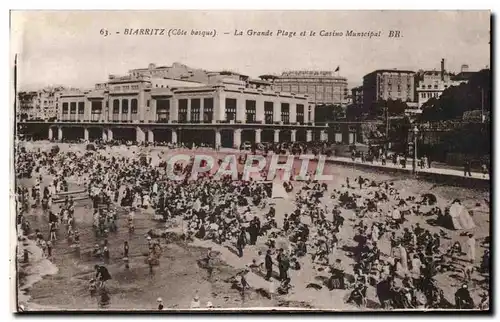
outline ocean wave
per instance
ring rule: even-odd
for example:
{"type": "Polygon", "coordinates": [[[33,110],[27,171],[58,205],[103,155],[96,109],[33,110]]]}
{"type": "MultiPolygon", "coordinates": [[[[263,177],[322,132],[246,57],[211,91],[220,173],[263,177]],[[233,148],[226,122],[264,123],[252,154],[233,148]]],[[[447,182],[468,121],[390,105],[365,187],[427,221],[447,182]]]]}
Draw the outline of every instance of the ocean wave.
{"type": "Polygon", "coordinates": [[[59,270],[57,266],[44,256],[42,250],[35,241],[24,237],[22,241],[18,241],[18,252],[17,256],[18,262],[18,272],[23,272],[24,275],[22,279],[18,280],[18,287],[17,302],[19,309],[26,310],[53,310],[58,308],[47,307],[34,303],[30,303],[31,296],[30,296],[29,291],[34,284],[42,280],[44,276],[57,274],[59,270]],[[23,265],[23,255],[25,248],[30,253],[29,258],[29,263],[23,265]]]}

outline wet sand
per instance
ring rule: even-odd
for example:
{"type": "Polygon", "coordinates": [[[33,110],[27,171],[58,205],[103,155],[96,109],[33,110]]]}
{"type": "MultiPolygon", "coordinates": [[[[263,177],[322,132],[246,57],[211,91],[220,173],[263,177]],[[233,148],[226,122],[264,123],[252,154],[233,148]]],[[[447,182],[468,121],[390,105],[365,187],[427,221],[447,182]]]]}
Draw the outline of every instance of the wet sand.
{"type": "MultiPolygon", "coordinates": [[[[238,272],[226,265],[219,265],[214,269],[211,280],[206,270],[199,267],[197,261],[207,254],[207,250],[187,245],[183,242],[161,243],[164,251],[160,259],[160,265],[155,267],[154,276],[150,276],[148,266],[144,261],[147,250],[145,235],[147,231],[153,227],[161,225],[149,219],[150,215],[144,213],[135,217],[136,231],[131,236],[126,228],[125,213],[120,213],[121,217],[118,221],[119,231],[109,236],[111,258],[110,263],[106,265],[112,276],[112,280],[107,283],[111,298],[111,304],[108,309],[124,310],[129,309],[147,310],[156,308],[156,299],[161,296],[167,308],[188,309],[192,298],[197,291],[204,306],[209,300],[217,307],[227,308],[277,306],[277,303],[253,294],[247,295],[243,304],[239,292],[230,288],[231,284],[225,282],[238,272]],[[130,250],[130,269],[126,271],[122,259],[122,247],[125,240],[129,240],[130,250]]],[[[65,240],[58,240],[55,248],[53,262],[60,270],[56,274],[46,276],[29,290],[31,301],[41,305],[67,310],[98,310],[97,298],[89,297],[88,283],[93,273],[93,264],[103,264],[98,260],[94,260],[89,254],[95,241],[90,221],[91,213],[89,209],[77,207],[75,211],[76,222],[81,235],[81,253],[78,257],[65,240]]],[[[39,223],[46,222],[45,218],[34,219],[37,215],[32,215],[30,219],[39,223]]]]}

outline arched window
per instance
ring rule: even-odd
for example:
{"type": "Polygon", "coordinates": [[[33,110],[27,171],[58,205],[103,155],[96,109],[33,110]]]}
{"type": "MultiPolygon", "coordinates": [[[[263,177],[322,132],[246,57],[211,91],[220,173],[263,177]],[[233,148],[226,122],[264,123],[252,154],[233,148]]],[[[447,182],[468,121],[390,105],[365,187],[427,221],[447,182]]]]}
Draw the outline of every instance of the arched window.
{"type": "Polygon", "coordinates": [[[122,114],[128,114],[128,107],[129,109],[128,102],[129,102],[128,99],[122,99],[122,114]]]}
{"type": "Polygon", "coordinates": [[[136,99],[132,99],[131,102],[131,113],[133,114],[137,114],[138,112],[138,100],[136,99]]]}

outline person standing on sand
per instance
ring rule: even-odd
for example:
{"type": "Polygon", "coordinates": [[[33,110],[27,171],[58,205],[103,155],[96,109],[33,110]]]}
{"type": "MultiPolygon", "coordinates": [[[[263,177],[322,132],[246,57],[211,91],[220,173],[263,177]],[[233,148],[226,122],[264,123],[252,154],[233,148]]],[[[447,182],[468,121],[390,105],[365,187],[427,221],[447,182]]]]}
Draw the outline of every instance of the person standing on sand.
{"type": "Polygon", "coordinates": [[[474,237],[473,234],[469,234],[466,242],[467,244],[467,260],[471,263],[473,263],[475,259],[476,242],[474,237]]]}
{"type": "Polygon", "coordinates": [[[149,253],[147,260],[148,262],[149,270],[149,274],[152,279],[154,275],[154,254],[152,250],[150,250],[149,253]]]}
{"type": "Polygon", "coordinates": [[[407,273],[408,271],[408,257],[406,248],[400,242],[397,248],[398,250],[398,254],[401,261],[401,265],[404,273],[407,273]]]}
{"type": "Polygon", "coordinates": [[[393,257],[394,257],[394,251],[398,245],[398,237],[397,239],[396,234],[393,230],[393,232],[391,232],[390,241],[390,256],[393,257]]]}
{"type": "Polygon", "coordinates": [[[469,309],[469,310],[474,308],[474,304],[473,300],[470,295],[467,284],[463,284],[461,288],[456,291],[455,296],[455,308],[458,309],[469,309]]]}
{"type": "Polygon", "coordinates": [[[279,265],[280,273],[280,281],[282,281],[282,282],[288,279],[288,272],[287,274],[290,265],[288,256],[283,252],[283,249],[281,249],[280,258],[278,265],[279,265]]]}
{"type": "Polygon", "coordinates": [[[56,231],[56,222],[54,221],[52,221],[49,226],[50,235],[49,239],[50,241],[57,240],[56,231]]]}
{"type": "Polygon", "coordinates": [[[242,227],[239,235],[237,239],[237,243],[238,255],[239,257],[243,257],[243,250],[247,242],[245,227],[242,227]]]}
{"type": "Polygon", "coordinates": [[[265,260],[266,275],[265,279],[268,280],[272,277],[272,271],[273,263],[271,255],[271,251],[269,248],[266,253],[265,260]]]}
{"type": "Polygon", "coordinates": [[[52,252],[53,246],[51,241],[49,240],[47,243],[47,250],[48,258],[50,259],[52,256],[52,252]]]}
{"type": "Polygon", "coordinates": [[[160,296],[157,300],[158,306],[158,310],[160,311],[164,310],[164,305],[161,297],[160,296]]]}
{"type": "Polygon", "coordinates": [[[201,303],[198,295],[196,292],[196,294],[191,302],[190,307],[192,309],[199,309],[201,307],[201,303]]]}
{"type": "Polygon", "coordinates": [[[470,160],[466,159],[464,162],[464,177],[468,176],[466,175],[472,176],[471,171],[471,164],[470,160]]]}
{"type": "Polygon", "coordinates": [[[128,241],[124,241],[124,243],[123,260],[125,264],[125,268],[128,269],[129,269],[129,248],[128,241]]]}

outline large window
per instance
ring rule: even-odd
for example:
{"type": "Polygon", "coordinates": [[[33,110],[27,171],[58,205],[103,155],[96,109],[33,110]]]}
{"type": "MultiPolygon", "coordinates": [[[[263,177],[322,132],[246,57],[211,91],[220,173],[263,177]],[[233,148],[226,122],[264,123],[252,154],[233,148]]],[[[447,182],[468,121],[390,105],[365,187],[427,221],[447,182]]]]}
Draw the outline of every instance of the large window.
{"type": "Polygon", "coordinates": [[[305,123],[304,122],[304,105],[300,104],[297,104],[296,111],[296,121],[301,124],[305,123]]]}
{"type": "Polygon", "coordinates": [[[226,120],[228,121],[232,121],[236,120],[236,114],[237,104],[237,100],[235,99],[230,98],[226,98],[225,102],[225,106],[226,120]]]}
{"type": "Polygon", "coordinates": [[[122,99],[122,114],[128,114],[129,102],[129,100],[127,99],[122,99]]]}
{"type": "Polygon", "coordinates": [[[68,103],[66,102],[65,101],[62,105],[62,114],[64,115],[68,113],[68,103]]]}
{"type": "Polygon", "coordinates": [[[70,102],[70,120],[76,120],[77,107],[77,103],[75,102],[70,102]]]}
{"type": "Polygon", "coordinates": [[[179,123],[183,123],[187,122],[187,112],[188,100],[186,99],[179,99],[178,104],[179,108],[179,112],[178,119],[179,123]]]}
{"type": "Polygon", "coordinates": [[[114,99],[113,102],[113,119],[112,119],[114,122],[118,122],[119,121],[120,105],[120,101],[118,99],[114,99]]]}
{"type": "Polygon", "coordinates": [[[116,100],[113,100],[113,114],[119,114],[119,110],[120,108],[119,106],[120,104],[118,99],[114,99],[116,100]]]}
{"type": "Polygon", "coordinates": [[[78,102],[78,113],[79,115],[83,115],[84,113],[85,107],[85,103],[83,102],[78,102]]]}
{"type": "Polygon", "coordinates": [[[102,102],[100,101],[92,101],[91,104],[91,120],[94,121],[98,121],[102,112],[102,102]]]}
{"type": "Polygon", "coordinates": [[[254,100],[246,100],[246,122],[249,123],[255,123],[256,119],[256,101],[254,100]]]}
{"type": "Polygon", "coordinates": [[[200,99],[196,98],[198,99],[191,99],[191,116],[190,121],[194,123],[199,123],[200,121],[200,106],[201,102],[200,99]]]}
{"type": "Polygon", "coordinates": [[[131,102],[131,113],[133,114],[137,114],[138,112],[138,100],[136,99],[132,99],[131,102]]]}
{"type": "Polygon", "coordinates": [[[290,112],[289,103],[281,103],[281,121],[285,124],[289,124],[290,120],[290,112]]]}
{"type": "Polygon", "coordinates": [[[266,102],[268,101],[264,102],[264,106],[265,122],[267,124],[271,124],[273,123],[274,115],[274,103],[272,102],[266,102]]]}
{"type": "Polygon", "coordinates": [[[170,100],[166,99],[161,100],[161,99],[156,101],[156,118],[158,122],[168,122],[170,118],[170,100]]]}
{"type": "Polygon", "coordinates": [[[212,122],[213,118],[213,98],[205,98],[204,101],[203,121],[208,123],[212,122]]]}

